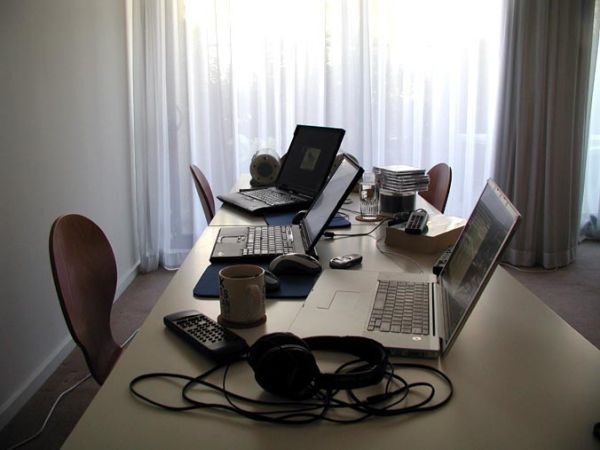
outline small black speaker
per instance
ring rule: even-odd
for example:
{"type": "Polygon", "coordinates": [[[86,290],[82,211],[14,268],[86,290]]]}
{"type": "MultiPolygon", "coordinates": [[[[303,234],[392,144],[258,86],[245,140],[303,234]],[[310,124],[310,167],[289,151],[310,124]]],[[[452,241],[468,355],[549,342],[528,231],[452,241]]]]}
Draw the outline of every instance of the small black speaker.
{"type": "Polygon", "coordinates": [[[263,149],[256,152],[253,156],[250,163],[251,185],[254,186],[267,186],[273,184],[277,179],[281,165],[281,161],[278,155],[271,149],[263,149]]]}

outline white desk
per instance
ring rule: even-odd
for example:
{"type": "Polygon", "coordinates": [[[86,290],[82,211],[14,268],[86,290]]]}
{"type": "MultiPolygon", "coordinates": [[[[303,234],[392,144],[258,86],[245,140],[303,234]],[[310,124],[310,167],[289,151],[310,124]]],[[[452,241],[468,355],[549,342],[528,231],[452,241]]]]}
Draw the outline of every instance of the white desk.
{"type": "MultiPolygon", "coordinates": [[[[165,329],[162,322],[163,315],[185,309],[198,309],[215,318],[219,309],[217,299],[200,300],[193,297],[192,290],[206,266],[218,227],[207,228],[123,355],[66,442],[65,449],[171,449],[176,448],[211,449],[396,449],[400,448],[513,449],[571,449],[600,448],[591,431],[593,423],[600,420],[600,352],[501,268],[497,269],[477,306],[451,351],[439,365],[454,381],[455,395],[448,405],[431,413],[374,419],[355,425],[316,424],[304,426],[287,426],[257,423],[229,414],[204,411],[173,413],[147,405],[132,397],[128,390],[129,380],[142,373],[164,371],[195,375],[210,367],[210,363],[165,329]]],[[[358,251],[364,255],[362,270],[421,270],[409,259],[379,254],[370,236],[319,242],[318,250],[324,261],[336,254],[358,251]]],[[[263,333],[286,330],[303,302],[269,300],[267,307],[268,320],[263,326],[239,332],[251,343],[263,333]]],[[[251,395],[262,395],[249,369],[240,364],[232,376],[231,386],[251,395]]],[[[178,401],[178,391],[167,383],[152,385],[152,393],[165,401],[178,401]]],[[[417,262],[425,267],[428,257],[419,257],[417,262]]]]}

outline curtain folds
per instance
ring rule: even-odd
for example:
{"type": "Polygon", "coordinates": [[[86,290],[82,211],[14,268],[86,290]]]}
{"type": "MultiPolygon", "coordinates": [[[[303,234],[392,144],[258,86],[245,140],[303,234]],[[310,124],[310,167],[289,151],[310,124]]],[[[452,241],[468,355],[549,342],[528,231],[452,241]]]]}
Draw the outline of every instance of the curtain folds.
{"type": "Polygon", "coordinates": [[[160,265],[169,268],[179,267],[193,244],[192,232],[193,196],[189,166],[191,159],[189,124],[185,31],[181,20],[184,2],[173,0],[129,0],[131,53],[130,58],[130,69],[132,80],[132,122],[135,167],[134,172],[136,195],[138,244],[142,271],[153,271],[160,265]]]}
{"type": "Polygon", "coordinates": [[[588,97],[594,2],[589,0],[534,0],[525,2],[510,0],[509,7],[507,41],[504,69],[504,91],[501,98],[495,173],[496,180],[509,196],[523,216],[523,220],[505,255],[505,260],[513,264],[524,266],[541,265],[548,268],[564,266],[574,259],[576,250],[582,185],[583,158],[588,116],[586,105],[588,97]]]}
{"type": "Polygon", "coordinates": [[[600,35],[600,1],[596,1],[596,7],[594,17],[593,48],[597,49],[592,51],[592,59],[593,91],[590,101],[590,111],[589,131],[588,135],[584,189],[582,202],[580,239],[591,239],[600,240],[600,179],[598,175],[600,171],[600,49],[598,42],[600,35]]]}
{"type": "Polygon", "coordinates": [[[127,0],[131,6],[131,43],[132,99],[139,237],[143,270],[150,270],[158,265],[178,266],[205,225],[200,204],[194,193],[188,164],[197,164],[208,178],[214,193],[228,191],[241,173],[247,173],[252,155],[262,148],[271,148],[281,155],[287,151],[296,123],[340,127],[347,131],[341,150],[355,155],[367,170],[374,165],[406,164],[427,169],[441,161],[453,168],[453,183],[446,211],[452,215],[468,216],[493,169],[504,0],[469,0],[421,2],[402,0],[127,0]]]}

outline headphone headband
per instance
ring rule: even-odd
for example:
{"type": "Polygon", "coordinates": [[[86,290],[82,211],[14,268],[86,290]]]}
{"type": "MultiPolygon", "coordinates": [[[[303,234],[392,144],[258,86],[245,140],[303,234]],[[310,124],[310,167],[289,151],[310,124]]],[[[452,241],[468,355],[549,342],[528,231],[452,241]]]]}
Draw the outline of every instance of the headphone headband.
{"type": "Polygon", "coordinates": [[[248,362],[254,371],[256,380],[265,390],[284,397],[297,399],[309,397],[319,389],[353,389],[376,384],[383,379],[387,364],[387,352],[381,344],[369,338],[354,336],[319,336],[302,339],[290,333],[273,333],[262,337],[249,349],[248,362]],[[331,351],[351,354],[364,361],[365,365],[346,373],[321,373],[314,358],[313,351],[331,351]]]}
{"type": "Polygon", "coordinates": [[[386,370],[387,358],[387,353],[383,346],[378,342],[368,338],[356,336],[316,336],[303,339],[312,351],[332,351],[350,354],[355,356],[368,363],[368,365],[358,370],[354,370],[350,373],[337,374],[331,373],[322,373],[318,379],[317,383],[320,387],[328,389],[351,389],[363,387],[379,383],[382,379],[386,370]]]}

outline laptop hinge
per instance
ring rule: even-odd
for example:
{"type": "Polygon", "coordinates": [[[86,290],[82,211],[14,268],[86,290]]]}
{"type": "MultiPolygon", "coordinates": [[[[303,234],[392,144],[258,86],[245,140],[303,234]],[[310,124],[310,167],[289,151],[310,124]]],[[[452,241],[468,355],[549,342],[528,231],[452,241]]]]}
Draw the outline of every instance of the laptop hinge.
{"type": "Polygon", "coordinates": [[[431,292],[430,296],[433,301],[430,301],[432,311],[431,312],[431,320],[432,324],[431,331],[432,332],[439,335],[439,333],[437,329],[437,322],[436,318],[437,310],[436,305],[437,295],[435,291],[435,284],[431,283],[430,286],[431,292]]]}
{"type": "Polygon", "coordinates": [[[305,228],[302,224],[298,227],[300,228],[300,233],[303,243],[304,248],[310,250],[310,246],[309,245],[307,231],[306,233],[305,228]]]}
{"type": "Polygon", "coordinates": [[[313,197],[313,193],[308,191],[308,190],[303,191],[296,189],[294,189],[285,184],[282,184],[276,187],[279,189],[286,191],[288,193],[302,197],[309,199],[313,197]]]}
{"type": "Polygon", "coordinates": [[[448,340],[449,322],[450,318],[447,297],[447,291],[443,287],[443,280],[441,277],[438,286],[438,292],[440,297],[440,301],[439,303],[442,309],[441,319],[443,322],[439,334],[442,346],[441,345],[442,351],[448,340]]]}
{"type": "Polygon", "coordinates": [[[312,256],[313,256],[317,259],[319,259],[318,254],[316,248],[316,242],[314,247],[312,248],[310,247],[308,239],[308,236],[304,226],[300,225],[299,227],[300,229],[300,233],[303,243],[304,248],[307,249],[307,253],[312,256]]]}

